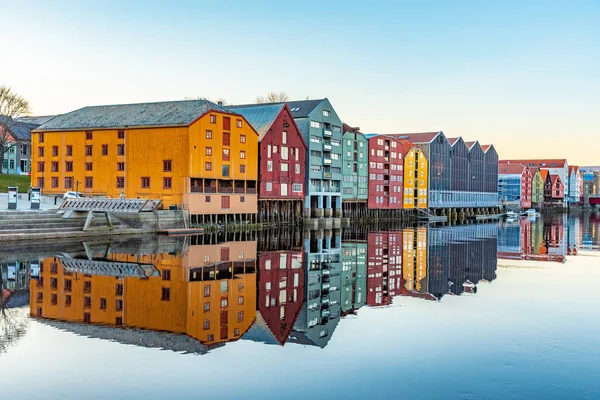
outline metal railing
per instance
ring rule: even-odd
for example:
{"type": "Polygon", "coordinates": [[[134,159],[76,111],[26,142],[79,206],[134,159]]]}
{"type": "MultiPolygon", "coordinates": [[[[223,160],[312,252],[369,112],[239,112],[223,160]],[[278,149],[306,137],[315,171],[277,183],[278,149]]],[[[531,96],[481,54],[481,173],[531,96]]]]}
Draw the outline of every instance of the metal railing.
{"type": "Polygon", "coordinates": [[[59,209],[59,211],[65,211],[70,210],[84,212],[116,212],[127,213],[150,212],[156,210],[162,201],[160,200],[132,199],[95,198],[78,198],[76,199],[65,199],[59,209]]]}

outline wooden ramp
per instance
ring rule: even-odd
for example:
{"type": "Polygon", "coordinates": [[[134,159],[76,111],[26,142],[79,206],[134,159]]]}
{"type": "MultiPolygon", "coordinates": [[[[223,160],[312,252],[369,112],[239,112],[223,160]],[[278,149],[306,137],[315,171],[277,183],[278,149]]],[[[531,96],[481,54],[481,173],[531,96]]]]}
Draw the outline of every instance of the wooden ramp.
{"type": "Polygon", "coordinates": [[[205,233],[203,228],[182,228],[180,229],[169,229],[159,230],[158,233],[161,234],[170,236],[191,235],[196,235],[205,233]]]}

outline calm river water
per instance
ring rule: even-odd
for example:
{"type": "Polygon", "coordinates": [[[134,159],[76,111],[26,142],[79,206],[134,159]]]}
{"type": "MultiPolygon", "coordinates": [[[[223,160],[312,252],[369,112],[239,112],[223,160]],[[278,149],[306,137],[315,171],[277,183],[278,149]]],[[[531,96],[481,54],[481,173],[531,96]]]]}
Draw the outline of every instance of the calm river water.
{"type": "Polygon", "coordinates": [[[339,398],[476,399],[600,399],[600,302],[597,297],[600,278],[600,216],[544,216],[533,219],[450,227],[387,227],[313,231],[283,230],[177,238],[167,237],[121,238],[110,241],[47,243],[33,246],[0,248],[2,287],[0,326],[0,388],[6,398],[33,399],[147,399],[228,398],[335,399],[339,398]]]}

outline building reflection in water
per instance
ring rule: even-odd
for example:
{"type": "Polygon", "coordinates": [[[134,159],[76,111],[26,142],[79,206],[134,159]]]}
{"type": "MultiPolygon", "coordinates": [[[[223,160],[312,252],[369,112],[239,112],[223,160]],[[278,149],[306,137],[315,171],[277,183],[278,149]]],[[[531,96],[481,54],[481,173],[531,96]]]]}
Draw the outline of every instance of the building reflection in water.
{"type": "Polygon", "coordinates": [[[589,218],[567,218],[563,213],[536,219],[523,218],[513,223],[436,227],[381,227],[369,230],[359,227],[315,231],[292,229],[266,230],[256,233],[175,238],[156,237],[140,239],[117,240],[106,243],[70,245],[28,263],[2,262],[3,292],[30,287],[30,314],[51,324],[57,321],[78,322],[65,328],[81,334],[129,343],[154,341],[148,336],[161,332],[175,334],[189,341],[156,339],[160,347],[199,353],[241,338],[267,344],[282,345],[289,343],[326,347],[342,317],[358,313],[359,308],[389,306],[398,295],[438,301],[445,295],[475,294],[481,284],[496,279],[497,258],[561,260],[567,255],[576,255],[582,250],[598,248],[600,220],[589,218]],[[142,330],[112,330],[109,336],[92,325],[138,328],[142,330]],[[128,338],[121,332],[137,332],[138,338],[128,338]]]}
{"type": "Polygon", "coordinates": [[[163,252],[120,253],[118,249],[108,249],[102,254],[95,253],[87,248],[87,257],[75,258],[65,256],[44,258],[40,263],[39,277],[32,280],[30,294],[30,308],[32,316],[58,320],[120,326],[184,334],[210,345],[239,339],[256,320],[256,240],[207,244],[183,245],[187,242],[178,242],[179,248],[163,252]]]}

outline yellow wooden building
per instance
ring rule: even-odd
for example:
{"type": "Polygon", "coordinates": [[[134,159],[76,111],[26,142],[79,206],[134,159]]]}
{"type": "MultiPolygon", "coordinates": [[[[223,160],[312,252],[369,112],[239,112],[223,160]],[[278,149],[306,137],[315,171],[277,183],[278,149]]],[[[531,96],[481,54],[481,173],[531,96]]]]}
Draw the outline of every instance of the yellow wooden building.
{"type": "Polygon", "coordinates": [[[404,160],[404,191],[403,208],[408,209],[428,209],[428,161],[421,149],[415,146],[410,148],[406,154],[404,160]]]}
{"type": "Polygon", "coordinates": [[[258,145],[258,134],[242,116],[226,108],[205,100],[180,101],[87,107],[55,117],[32,132],[32,185],[42,187],[43,193],[61,195],[67,191],[78,191],[91,196],[100,196],[136,198],[161,199],[165,207],[176,205],[189,210],[193,221],[203,222],[231,220],[253,220],[257,209],[258,145]]]}

